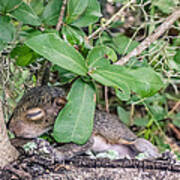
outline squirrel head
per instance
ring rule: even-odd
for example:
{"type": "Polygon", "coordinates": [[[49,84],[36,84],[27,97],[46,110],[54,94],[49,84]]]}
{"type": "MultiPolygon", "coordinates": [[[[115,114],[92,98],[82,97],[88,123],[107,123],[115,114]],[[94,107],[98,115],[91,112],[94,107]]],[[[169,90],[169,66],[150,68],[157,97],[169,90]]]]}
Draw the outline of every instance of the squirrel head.
{"type": "Polygon", "coordinates": [[[52,87],[47,86],[43,86],[41,87],[37,87],[33,88],[26,93],[24,95],[19,102],[14,111],[10,119],[8,126],[10,130],[14,133],[16,137],[29,138],[34,138],[39,136],[51,129],[57,116],[58,116],[59,111],[66,105],[65,93],[63,89],[52,87]]]}

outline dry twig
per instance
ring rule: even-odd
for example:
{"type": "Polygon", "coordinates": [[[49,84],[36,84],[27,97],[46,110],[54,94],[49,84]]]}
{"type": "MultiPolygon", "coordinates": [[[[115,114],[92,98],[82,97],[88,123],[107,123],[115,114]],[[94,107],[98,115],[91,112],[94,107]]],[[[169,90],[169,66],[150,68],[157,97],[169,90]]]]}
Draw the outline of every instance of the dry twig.
{"type": "Polygon", "coordinates": [[[105,91],[104,89],[105,96],[105,100],[106,112],[110,113],[109,112],[109,108],[108,95],[108,88],[109,87],[105,86],[105,91]]]}
{"type": "Polygon", "coordinates": [[[88,39],[86,40],[89,40],[95,37],[97,34],[106,29],[106,27],[110,25],[117,17],[121,16],[122,12],[129,7],[130,7],[131,4],[135,2],[135,0],[132,0],[129,2],[124,6],[115,14],[104,24],[94,32],[86,38],[88,39]]]}
{"type": "Polygon", "coordinates": [[[176,136],[180,141],[180,130],[175,127],[171,122],[170,124],[169,122],[168,127],[172,129],[172,130],[176,135],[176,136]]]}
{"type": "Polygon", "coordinates": [[[63,22],[63,18],[66,5],[68,0],[63,0],[63,2],[60,13],[57,25],[56,24],[56,29],[58,32],[61,28],[63,22]]]}
{"type": "Polygon", "coordinates": [[[174,113],[175,110],[179,107],[180,103],[180,101],[178,101],[171,110],[171,111],[168,112],[168,116],[174,113]]]}
{"type": "Polygon", "coordinates": [[[152,35],[149,36],[143,41],[132,51],[126,56],[117,61],[115,64],[119,65],[123,65],[128,62],[130,58],[136,56],[140,55],[142,51],[143,51],[147,48],[161,36],[165,31],[169,29],[174,22],[180,17],[180,11],[179,9],[175,11],[168,17],[166,19],[155,31],[152,35]]]}

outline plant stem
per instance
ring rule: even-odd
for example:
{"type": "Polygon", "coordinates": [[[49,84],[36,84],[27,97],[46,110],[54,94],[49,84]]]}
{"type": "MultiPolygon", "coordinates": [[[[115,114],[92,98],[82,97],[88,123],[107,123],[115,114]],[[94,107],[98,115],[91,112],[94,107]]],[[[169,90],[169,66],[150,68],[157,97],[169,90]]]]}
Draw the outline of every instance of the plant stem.
{"type": "Polygon", "coordinates": [[[97,34],[106,29],[106,27],[110,25],[117,17],[121,15],[124,10],[128,8],[131,4],[135,2],[137,0],[132,0],[129,2],[124,6],[115,14],[108,20],[106,20],[108,21],[104,24],[93,33],[87,37],[87,40],[89,40],[95,37],[97,34]]]}
{"type": "Polygon", "coordinates": [[[61,28],[63,22],[63,18],[65,10],[66,5],[68,0],[63,0],[63,2],[60,13],[57,25],[56,24],[56,29],[58,32],[61,28]]]}

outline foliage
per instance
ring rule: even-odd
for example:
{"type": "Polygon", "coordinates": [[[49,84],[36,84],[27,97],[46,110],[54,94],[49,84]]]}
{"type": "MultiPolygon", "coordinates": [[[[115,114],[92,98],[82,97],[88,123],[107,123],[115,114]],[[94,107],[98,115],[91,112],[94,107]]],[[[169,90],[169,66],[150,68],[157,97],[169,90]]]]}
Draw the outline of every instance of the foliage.
{"type": "MultiPolygon", "coordinates": [[[[95,108],[95,104],[105,104],[102,95],[104,85],[109,87],[110,108],[113,112],[116,104],[118,115],[123,122],[129,125],[135,125],[141,129],[139,135],[151,140],[157,144],[162,144],[161,139],[152,135],[160,133],[164,135],[164,130],[166,123],[162,121],[167,118],[172,118],[175,126],[179,127],[179,113],[169,113],[168,104],[169,101],[177,102],[179,100],[180,62],[180,52],[178,48],[180,41],[179,37],[168,42],[165,36],[154,43],[138,57],[134,57],[124,66],[113,65],[121,57],[127,54],[137,47],[142,39],[149,34],[157,27],[157,23],[147,23],[149,19],[152,22],[160,19],[174,10],[178,5],[178,1],[160,0],[146,3],[146,1],[139,1],[131,7],[128,13],[133,14],[136,24],[131,24],[129,34],[118,29],[126,29],[126,17],[124,16],[111,24],[108,30],[100,33],[97,39],[93,39],[87,40],[87,36],[100,27],[103,27],[105,19],[101,18],[103,13],[101,9],[101,1],[95,0],[69,0],[67,6],[63,20],[63,26],[59,32],[55,30],[56,26],[62,6],[62,0],[50,0],[46,1],[42,0],[37,1],[35,0],[26,1],[18,0],[2,0],[0,3],[0,51],[4,51],[10,44],[11,48],[10,57],[16,60],[9,63],[15,75],[11,80],[14,81],[18,74],[16,69],[21,67],[20,71],[25,72],[29,70],[37,64],[43,66],[49,60],[52,64],[51,72],[56,71],[61,80],[55,84],[71,84],[72,87],[68,95],[68,102],[64,109],[60,112],[56,120],[53,133],[54,138],[59,142],[74,142],[80,144],[86,143],[92,131],[95,108]],[[143,113],[136,114],[135,109],[139,108],[143,113]],[[171,86],[176,90],[167,91],[171,86]],[[139,16],[144,16],[145,21],[139,16]],[[140,10],[144,7],[143,11],[140,10]]],[[[179,35],[179,21],[174,25],[175,33],[175,37],[179,35]]],[[[127,4],[128,1],[116,0],[113,5],[122,4],[127,4]]],[[[34,73],[30,78],[33,85],[38,81],[34,73]]],[[[24,84],[27,78],[27,73],[20,83],[24,84]]],[[[20,89],[18,89],[17,95],[20,93],[20,89]]],[[[19,84],[16,88],[20,88],[19,84]]]]}

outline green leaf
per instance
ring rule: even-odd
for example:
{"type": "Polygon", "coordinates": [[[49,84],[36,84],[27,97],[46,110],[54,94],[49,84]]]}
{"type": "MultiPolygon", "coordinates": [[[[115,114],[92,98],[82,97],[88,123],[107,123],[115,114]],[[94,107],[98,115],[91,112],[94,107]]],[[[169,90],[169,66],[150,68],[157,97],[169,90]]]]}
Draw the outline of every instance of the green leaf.
{"type": "Polygon", "coordinates": [[[152,116],[153,114],[153,118],[159,121],[159,120],[163,120],[167,114],[164,109],[161,105],[153,104],[155,105],[151,106],[148,105],[149,111],[150,109],[152,116]]]}
{"type": "Polygon", "coordinates": [[[82,81],[81,79],[77,79],[74,83],[70,92],[68,96],[68,102],[65,107],[61,110],[56,120],[53,132],[53,135],[56,140],[56,141],[65,143],[69,142],[73,142],[79,144],[84,144],[89,138],[92,132],[93,126],[93,122],[95,107],[95,92],[91,85],[82,81]]]}
{"type": "Polygon", "coordinates": [[[131,91],[135,92],[141,96],[142,97],[152,96],[153,95],[163,87],[163,83],[161,79],[156,72],[149,68],[127,69],[129,68],[122,67],[115,65],[111,65],[107,66],[101,67],[95,69],[90,72],[89,73],[92,78],[101,83],[107,86],[111,86],[115,88],[119,88],[125,93],[131,89],[131,91]]]}
{"type": "Polygon", "coordinates": [[[121,100],[122,101],[126,101],[130,99],[130,89],[127,87],[125,87],[123,92],[116,88],[115,91],[117,98],[121,100]]]}
{"type": "Polygon", "coordinates": [[[39,1],[35,0],[31,0],[30,3],[31,6],[34,11],[38,16],[41,15],[44,9],[44,2],[43,1],[45,0],[37,0],[39,1]]]}
{"type": "Polygon", "coordinates": [[[160,10],[164,13],[168,14],[172,12],[179,2],[179,0],[153,0],[152,3],[152,5],[156,6],[160,10]]]}
{"type": "Polygon", "coordinates": [[[1,40],[0,41],[0,51],[2,51],[7,45],[7,43],[1,40]]]}
{"type": "Polygon", "coordinates": [[[67,39],[70,44],[75,45],[82,45],[84,43],[84,39],[85,35],[83,31],[80,29],[79,28],[67,25],[65,26],[63,26],[62,31],[63,36],[67,39]]]}
{"type": "Polygon", "coordinates": [[[41,22],[39,18],[35,13],[31,7],[27,4],[23,2],[22,2],[20,6],[13,11],[12,10],[11,15],[18,19],[18,20],[23,22],[24,24],[28,24],[32,25],[37,26],[41,25],[41,22]]]}
{"type": "Polygon", "coordinates": [[[172,121],[174,125],[178,127],[179,129],[180,127],[180,112],[178,113],[172,117],[173,121],[172,121]]]}
{"type": "Polygon", "coordinates": [[[88,5],[88,6],[84,12],[77,20],[72,23],[72,25],[74,25],[78,27],[84,27],[89,26],[89,25],[94,23],[98,21],[101,16],[102,16],[99,2],[96,0],[89,0],[88,5]]]}
{"type": "Polygon", "coordinates": [[[128,84],[129,84],[132,90],[138,94],[143,97],[146,97],[151,96],[158,92],[160,89],[164,87],[164,84],[161,78],[152,68],[148,67],[139,67],[141,68],[133,69],[128,71],[129,75],[131,75],[132,76],[134,80],[130,80],[128,84]]]}
{"type": "Polygon", "coordinates": [[[174,61],[178,64],[180,64],[180,50],[178,51],[177,52],[174,57],[174,61]]]}
{"type": "Polygon", "coordinates": [[[64,85],[68,83],[71,83],[77,76],[77,75],[71,72],[60,67],[60,66],[55,65],[52,67],[52,71],[58,72],[59,78],[60,76],[60,83],[59,81],[60,85],[64,85]]]}
{"type": "Polygon", "coordinates": [[[0,16],[0,41],[3,43],[1,44],[10,42],[14,39],[15,31],[16,31],[14,27],[10,22],[10,21],[9,17],[5,16],[0,16]]]}
{"type": "Polygon", "coordinates": [[[0,0],[0,12],[5,13],[5,12],[9,12],[13,10],[19,6],[22,2],[22,0],[0,0]]]}
{"type": "Polygon", "coordinates": [[[109,59],[113,61],[114,63],[117,59],[117,56],[113,49],[110,48],[106,46],[96,46],[98,47],[94,47],[91,51],[90,50],[87,57],[87,61],[86,59],[89,68],[101,66],[106,65],[110,63],[108,60],[109,59]]]}
{"type": "Polygon", "coordinates": [[[87,71],[87,67],[86,69],[84,58],[81,55],[81,54],[77,52],[74,48],[70,46],[61,39],[54,33],[47,33],[45,34],[39,35],[32,38],[25,42],[25,44],[39,54],[43,56],[50,61],[55,64],[58,65],[63,68],[73,72],[79,75],[86,75],[87,71]]]}
{"type": "MultiPolygon", "coordinates": [[[[106,32],[102,32],[101,36],[99,36],[95,43],[96,46],[100,45],[98,46],[102,45],[101,46],[103,45],[107,45],[109,43],[113,45],[112,43],[112,39],[108,33],[106,32]]],[[[111,45],[110,47],[112,47],[111,45]]]]}
{"type": "Polygon", "coordinates": [[[139,45],[139,43],[130,39],[131,38],[126,37],[125,35],[119,34],[119,35],[113,38],[113,42],[115,46],[115,48],[119,54],[126,54],[130,52],[139,45]]]}
{"type": "Polygon", "coordinates": [[[77,20],[80,15],[85,11],[88,5],[89,1],[90,0],[69,0],[67,8],[67,12],[66,21],[67,24],[71,24],[73,21],[77,20]]]}
{"type": "Polygon", "coordinates": [[[117,108],[117,112],[119,117],[121,121],[128,125],[130,122],[130,113],[128,112],[123,108],[119,106],[117,108]]]}
{"type": "Polygon", "coordinates": [[[178,72],[180,72],[180,50],[178,50],[172,60],[171,58],[168,62],[169,67],[176,70],[178,72]]]}
{"type": "Polygon", "coordinates": [[[11,57],[15,59],[16,59],[16,64],[20,66],[26,66],[30,64],[35,61],[35,58],[39,56],[29,48],[27,46],[23,45],[19,45],[15,47],[11,53],[11,57]]]}
{"type": "Polygon", "coordinates": [[[45,8],[41,18],[43,22],[44,23],[48,25],[56,25],[58,20],[59,15],[62,4],[62,0],[50,0],[45,8]]]}
{"type": "Polygon", "coordinates": [[[110,68],[113,67],[109,65],[109,66],[100,67],[95,70],[90,71],[89,73],[92,78],[106,86],[114,87],[116,89],[120,89],[121,91],[119,93],[122,98],[131,96],[130,95],[130,89],[126,82],[120,77],[126,76],[126,74],[122,74],[122,72],[120,72],[124,70],[124,68],[123,67],[117,66],[118,68],[118,72],[114,72],[114,69],[110,68]],[[118,75],[119,77],[115,76],[118,75]],[[115,74],[116,73],[118,74],[115,74]]]}
{"type": "Polygon", "coordinates": [[[134,125],[140,126],[141,127],[146,127],[147,126],[149,122],[149,118],[147,116],[145,117],[139,118],[135,118],[134,121],[134,125]]]}

